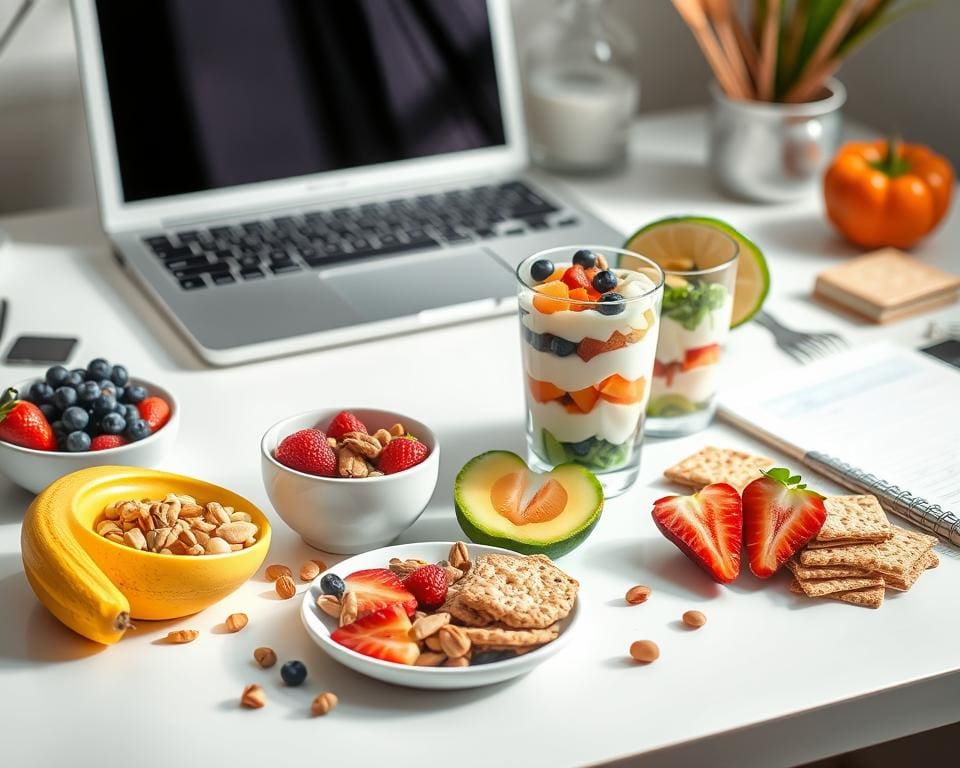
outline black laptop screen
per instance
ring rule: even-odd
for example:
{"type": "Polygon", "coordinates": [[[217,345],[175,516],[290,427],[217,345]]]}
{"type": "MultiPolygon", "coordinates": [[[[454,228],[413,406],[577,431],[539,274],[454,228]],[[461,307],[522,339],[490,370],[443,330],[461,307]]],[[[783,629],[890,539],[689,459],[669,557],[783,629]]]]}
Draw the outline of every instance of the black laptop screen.
{"type": "Polygon", "coordinates": [[[505,144],[486,0],[149,0],[98,0],[97,9],[124,200],[134,201],[505,144]]]}

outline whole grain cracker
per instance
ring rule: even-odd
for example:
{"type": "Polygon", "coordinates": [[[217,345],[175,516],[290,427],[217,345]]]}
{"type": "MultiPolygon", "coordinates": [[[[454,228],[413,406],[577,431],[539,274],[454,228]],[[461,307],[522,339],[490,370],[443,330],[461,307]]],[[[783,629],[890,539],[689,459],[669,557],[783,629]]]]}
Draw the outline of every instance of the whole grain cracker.
{"type": "Polygon", "coordinates": [[[550,559],[544,555],[518,556],[491,554],[479,556],[466,577],[457,582],[461,601],[471,608],[493,618],[510,628],[525,629],[546,628],[568,615],[574,604],[579,586],[578,582],[556,567],[550,559]]]}
{"type": "Polygon", "coordinates": [[[493,646],[500,649],[540,645],[556,639],[559,635],[559,624],[554,624],[546,628],[541,629],[519,630],[498,626],[486,628],[468,628],[464,630],[474,646],[493,646]]]}
{"type": "Polygon", "coordinates": [[[494,623],[492,617],[467,605],[463,602],[460,589],[467,579],[461,579],[449,587],[445,601],[439,610],[448,613],[460,623],[469,627],[483,627],[494,623]]]}
{"type": "Polygon", "coordinates": [[[936,566],[939,562],[939,558],[932,552],[927,552],[916,561],[907,573],[901,577],[891,576],[884,576],[887,588],[899,591],[908,591],[916,582],[925,570],[936,566]]]}
{"type": "Polygon", "coordinates": [[[731,485],[739,491],[752,481],[760,476],[760,470],[771,468],[775,464],[772,459],[753,455],[745,452],[709,446],[704,448],[664,471],[664,476],[672,481],[697,489],[713,483],[723,482],[731,485]]]}
{"type": "Polygon", "coordinates": [[[841,547],[830,547],[819,549],[806,549],[801,554],[801,563],[805,566],[849,566],[866,569],[902,578],[912,565],[938,542],[937,538],[893,526],[893,536],[887,541],[841,547]]]}
{"type": "Polygon", "coordinates": [[[816,540],[812,540],[806,544],[805,548],[810,549],[822,549],[834,547],[844,547],[865,544],[872,544],[883,540],[871,539],[837,539],[823,542],[816,540]]]}
{"type": "Polygon", "coordinates": [[[815,538],[816,542],[846,541],[851,542],[883,541],[889,539],[893,533],[892,528],[876,497],[872,495],[843,495],[824,498],[824,505],[827,515],[823,525],[815,538]]]}
{"type": "MultiPolygon", "coordinates": [[[[832,599],[864,607],[877,608],[882,605],[884,594],[884,586],[875,586],[864,589],[828,594],[816,599],[832,599]]],[[[790,591],[796,594],[805,595],[801,585],[794,579],[790,586],[790,591]]]]}
{"type": "Polygon", "coordinates": [[[808,580],[802,579],[797,580],[803,592],[809,597],[819,597],[876,587],[884,588],[884,579],[880,577],[867,578],[863,577],[847,577],[845,578],[819,579],[808,580]]]}
{"type": "Polygon", "coordinates": [[[791,559],[785,563],[797,579],[829,579],[847,577],[860,577],[872,575],[869,570],[852,567],[837,566],[807,567],[802,565],[791,559]]]}

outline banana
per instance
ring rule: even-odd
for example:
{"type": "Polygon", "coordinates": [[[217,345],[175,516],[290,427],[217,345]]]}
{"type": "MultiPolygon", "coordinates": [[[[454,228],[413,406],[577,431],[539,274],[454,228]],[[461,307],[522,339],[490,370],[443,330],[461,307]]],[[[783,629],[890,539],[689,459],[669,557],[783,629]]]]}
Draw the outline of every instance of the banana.
{"type": "Polygon", "coordinates": [[[73,496],[78,487],[75,476],[71,475],[56,481],[35,498],[24,517],[21,536],[21,551],[25,574],[38,599],[63,623],[76,632],[94,641],[105,644],[115,644],[130,626],[130,606],[128,600],[108,578],[80,543],[75,533],[76,521],[72,512],[73,496]]]}

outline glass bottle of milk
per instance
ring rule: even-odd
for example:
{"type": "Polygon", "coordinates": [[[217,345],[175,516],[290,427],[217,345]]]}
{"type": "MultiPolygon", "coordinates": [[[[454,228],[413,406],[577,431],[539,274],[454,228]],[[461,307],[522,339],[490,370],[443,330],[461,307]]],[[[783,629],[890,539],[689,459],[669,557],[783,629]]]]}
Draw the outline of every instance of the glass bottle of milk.
{"type": "Polygon", "coordinates": [[[639,103],[639,84],[636,45],[625,24],[617,22],[604,0],[560,0],[555,11],[532,31],[523,54],[525,99],[531,156],[535,162],[549,169],[564,172],[592,172],[615,168],[625,160],[628,128],[639,103]]]}

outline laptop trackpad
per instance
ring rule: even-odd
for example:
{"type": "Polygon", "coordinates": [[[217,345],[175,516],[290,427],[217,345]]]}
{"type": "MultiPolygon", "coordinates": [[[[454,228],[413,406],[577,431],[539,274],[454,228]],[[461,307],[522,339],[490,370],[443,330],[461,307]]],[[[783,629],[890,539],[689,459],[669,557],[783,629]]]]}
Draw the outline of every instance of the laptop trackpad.
{"type": "Polygon", "coordinates": [[[345,301],[364,322],[414,315],[425,311],[485,300],[492,302],[515,294],[514,277],[510,270],[485,250],[438,252],[397,258],[395,262],[379,261],[319,273],[324,285],[345,301]]]}

